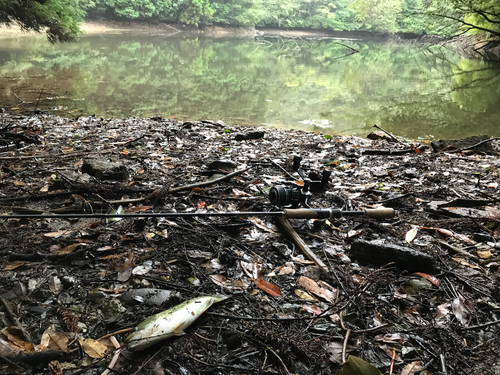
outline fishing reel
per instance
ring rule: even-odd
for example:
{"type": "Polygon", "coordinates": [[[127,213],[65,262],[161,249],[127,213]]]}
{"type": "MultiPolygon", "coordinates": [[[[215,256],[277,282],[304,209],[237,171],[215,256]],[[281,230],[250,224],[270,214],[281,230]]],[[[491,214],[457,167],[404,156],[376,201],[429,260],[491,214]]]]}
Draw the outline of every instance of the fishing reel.
{"type": "Polygon", "coordinates": [[[320,179],[317,174],[312,171],[307,178],[304,172],[300,167],[302,159],[300,156],[294,156],[293,161],[293,168],[300,176],[303,182],[302,188],[294,184],[286,185],[280,185],[272,187],[269,193],[269,200],[274,205],[295,208],[299,207],[301,205],[307,208],[311,208],[308,203],[312,195],[311,191],[320,191],[326,187],[332,171],[328,170],[323,170],[320,179]]]}

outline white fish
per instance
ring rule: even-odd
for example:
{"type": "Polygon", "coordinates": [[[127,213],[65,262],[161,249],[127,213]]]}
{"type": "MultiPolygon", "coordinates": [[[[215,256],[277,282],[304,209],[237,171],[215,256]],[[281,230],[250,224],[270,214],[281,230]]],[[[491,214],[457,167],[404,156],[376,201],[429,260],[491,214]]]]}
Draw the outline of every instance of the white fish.
{"type": "Polygon", "coordinates": [[[143,321],[137,326],[135,331],[126,338],[125,343],[128,350],[135,351],[142,350],[170,337],[175,336],[183,335],[185,329],[191,325],[195,320],[213,304],[227,299],[227,297],[221,296],[202,296],[187,301],[148,318],[143,321]]]}

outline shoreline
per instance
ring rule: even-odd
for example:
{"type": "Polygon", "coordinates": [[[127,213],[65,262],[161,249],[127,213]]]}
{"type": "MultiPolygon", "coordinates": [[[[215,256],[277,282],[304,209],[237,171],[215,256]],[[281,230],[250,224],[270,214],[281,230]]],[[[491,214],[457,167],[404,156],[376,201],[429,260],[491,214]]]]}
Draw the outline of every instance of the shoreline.
{"type": "MultiPolygon", "coordinates": [[[[395,34],[378,32],[354,31],[312,30],[263,28],[231,26],[209,26],[197,27],[179,24],[157,23],[142,21],[89,20],[81,23],[80,27],[83,35],[130,33],[171,36],[181,33],[191,35],[196,35],[214,38],[251,38],[259,36],[292,38],[328,38],[346,40],[360,40],[367,39],[393,42],[398,43],[419,43],[433,45],[448,45],[456,49],[458,53],[467,58],[491,61],[500,61],[500,41],[487,40],[477,35],[464,35],[453,38],[445,38],[435,35],[429,35],[395,34]]],[[[44,34],[31,31],[24,31],[16,25],[0,25],[0,38],[37,36],[44,34]]]]}

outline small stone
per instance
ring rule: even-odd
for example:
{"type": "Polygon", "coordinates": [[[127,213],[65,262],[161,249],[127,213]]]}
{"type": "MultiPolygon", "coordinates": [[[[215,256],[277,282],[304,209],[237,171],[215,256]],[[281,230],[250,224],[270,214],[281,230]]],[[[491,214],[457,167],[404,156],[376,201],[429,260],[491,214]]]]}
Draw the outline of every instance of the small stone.
{"type": "Polygon", "coordinates": [[[298,311],[301,309],[301,305],[289,303],[284,303],[281,307],[284,313],[293,313],[298,311]]]}
{"type": "Polygon", "coordinates": [[[208,164],[208,168],[211,169],[232,169],[236,168],[238,164],[230,160],[226,159],[221,159],[208,164]]]}
{"type": "Polygon", "coordinates": [[[290,249],[286,244],[281,243],[277,242],[273,242],[272,245],[273,249],[278,250],[282,255],[286,256],[290,255],[292,251],[290,249]]]}
{"type": "Polygon", "coordinates": [[[407,294],[411,296],[427,292],[428,290],[433,288],[433,284],[429,281],[423,278],[418,278],[420,279],[412,279],[406,282],[402,287],[402,293],[407,294]]]}
{"type": "Polygon", "coordinates": [[[123,294],[120,298],[124,303],[131,305],[135,305],[140,303],[144,303],[148,305],[155,306],[159,306],[174,297],[180,297],[180,293],[175,291],[161,289],[149,288],[143,288],[131,290],[123,294]]]}
{"type": "Polygon", "coordinates": [[[76,284],[76,278],[72,276],[63,276],[61,279],[61,281],[64,287],[66,288],[70,288],[74,285],[76,284]]]}
{"type": "Polygon", "coordinates": [[[59,294],[57,299],[60,304],[63,305],[67,305],[71,303],[72,302],[72,298],[67,292],[63,292],[59,294]]]}
{"type": "Polygon", "coordinates": [[[123,306],[119,300],[115,299],[114,299],[107,302],[102,306],[101,311],[104,318],[105,319],[110,319],[122,314],[127,311],[126,307],[123,306]]]}
{"type": "Polygon", "coordinates": [[[474,241],[479,242],[493,242],[495,241],[494,237],[490,235],[487,233],[474,233],[473,237],[474,241]]]}
{"type": "Polygon", "coordinates": [[[417,175],[417,170],[414,168],[409,168],[404,171],[404,176],[408,178],[415,178],[417,175]]]}
{"type": "Polygon", "coordinates": [[[91,160],[84,160],[82,167],[82,173],[86,173],[98,179],[103,180],[110,180],[123,181],[128,180],[129,175],[128,171],[126,167],[120,164],[102,159],[93,159],[91,160]]]}
{"type": "Polygon", "coordinates": [[[87,295],[87,299],[90,301],[95,302],[99,302],[104,300],[108,297],[106,293],[98,289],[94,289],[90,291],[89,291],[87,295]]]}

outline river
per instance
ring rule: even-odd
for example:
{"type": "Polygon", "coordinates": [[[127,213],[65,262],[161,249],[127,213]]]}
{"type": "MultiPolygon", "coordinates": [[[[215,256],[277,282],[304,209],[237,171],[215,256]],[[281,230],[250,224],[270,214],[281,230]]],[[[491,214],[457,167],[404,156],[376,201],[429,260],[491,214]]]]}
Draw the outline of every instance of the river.
{"type": "Polygon", "coordinates": [[[30,113],[35,108],[64,116],[93,115],[110,118],[159,116],[184,120],[221,119],[231,125],[264,125],[336,134],[365,136],[376,124],[397,135],[410,139],[453,139],[476,134],[500,135],[500,68],[482,61],[463,58],[444,47],[362,40],[315,39],[271,37],[239,38],[211,38],[178,34],[171,36],[119,33],[82,36],[77,43],[52,45],[42,36],[0,38],[0,106],[19,113],[30,113]]]}

